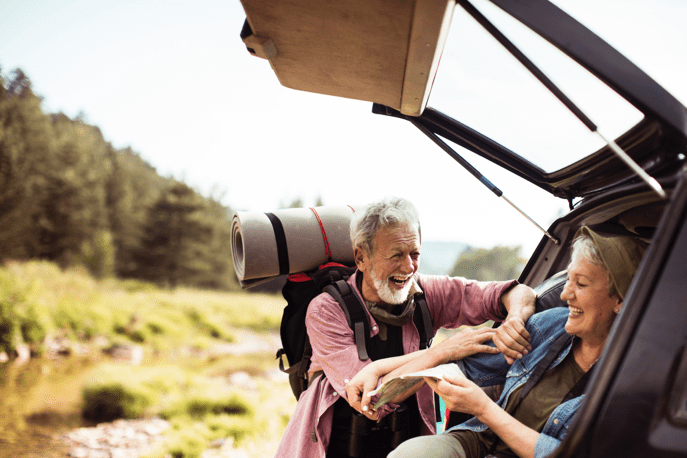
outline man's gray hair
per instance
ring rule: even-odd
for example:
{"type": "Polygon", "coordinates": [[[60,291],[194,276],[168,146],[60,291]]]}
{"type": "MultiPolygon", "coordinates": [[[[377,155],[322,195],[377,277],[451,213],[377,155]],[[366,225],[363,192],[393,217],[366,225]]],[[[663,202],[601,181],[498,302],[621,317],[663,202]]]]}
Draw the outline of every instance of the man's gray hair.
{"type": "Polygon", "coordinates": [[[360,247],[369,255],[373,254],[375,249],[374,244],[374,238],[378,231],[388,226],[406,226],[417,229],[420,233],[420,226],[419,215],[413,204],[409,201],[402,198],[397,198],[386,198],[380,201],[368,205],[361,211],[355,213],[351,221],[350,228],[350,236],[353,247],[360,247]]]}
{"type": "Polygon", "coordinates": [[[612,296],[617,293],[611,272],[602,259],[599,249],[591,237],[585,233],[581,233],[573,241],[571,251],[571,260],[578,258],[578,257],[600,267],[604,270],[607,282],[609,296],[612,296]]]}

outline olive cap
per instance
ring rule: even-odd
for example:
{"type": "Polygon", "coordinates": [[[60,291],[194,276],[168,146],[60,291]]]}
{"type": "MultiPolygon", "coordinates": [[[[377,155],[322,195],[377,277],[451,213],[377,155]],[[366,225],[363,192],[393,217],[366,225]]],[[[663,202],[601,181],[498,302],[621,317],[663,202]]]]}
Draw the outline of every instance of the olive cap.
{"type": "Polygon", "coordinates": [[[603,262],[611,275],[613,283],[622,299],[624,299],[633,277],[645,252],[647,247],[647,243],[635,237],[623,236],[605,237],[598,234],[585,225],[576,232],[576,237],[585,234],[589,236],[597,247],[603,262]]]}

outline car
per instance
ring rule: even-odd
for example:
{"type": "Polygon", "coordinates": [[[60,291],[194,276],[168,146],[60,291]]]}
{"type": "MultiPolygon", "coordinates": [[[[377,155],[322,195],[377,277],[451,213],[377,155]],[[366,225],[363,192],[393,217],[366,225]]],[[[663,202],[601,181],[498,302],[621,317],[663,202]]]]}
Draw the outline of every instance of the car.
{"type": "MultiPolygon", "coordinates": [[[[542,238],[518,280],[541,290],[567,268],[571,238],[583,224],[604,235],[631,235],[651,242],[630,288],[622,314],[614,323],[610,338],[571,429],[554,455],[558,457],[687,457],[687,264],[683,258],[687,253],[687,108],[636,65],[565,11],[547,0],[510,1],[382,0],[282,0],[242,0],[247,19],[240,35],[252,55],[268,59],[281,84],[289,88],[371,102],[373,114],[396,117],[410,128],[418,128],[498,196],[502,192],[463,156],[465,149],[568,202],[568,211],[542,231],[542,238]],[[515,116],[510,108],[496,113],[504,119],[488,132],[482,130],[481,106],[457,97],[471,94],[454,90],[461,68],[451,41],[458,12],[486,31],[529,74],[546,92],[515,105],[541,102],[542,110],[526,111],[533,116],[554,117],[576,126],[539,130],[530,116],[515,116]],[[568,79],[594,81],[579,104],[568,97],[568,79]],[[586,98],[604,101],[601,117],[610,130],[603,133],[590,117],[586,98]],[[532,35],[547,46],[540,61],[531,58],[525,48],[535,49],[532,35]],[[550,52],[560,53],[573,70],[542,67],[555,61],[550,52]],[[517,42],[508,36],[519,27],[529,35],[517,42]],[[553,104],[566,108],[565,114],[551,114],[553,104]],[[539,139],[554,136],[555,154],[549,144],[539,139]],[[507,27],[496,25],[500,17],[508,17],[507,27]],[[548,74],[560,72],[560,86],[548,74]]],[[[466,52],[473,52],[469,36],[462,39],[466,52]]],[[[486,99],[504,89],[490,86],[486,99]]],[[[514,83],[526,81],[513,77],[514,83]]]]}

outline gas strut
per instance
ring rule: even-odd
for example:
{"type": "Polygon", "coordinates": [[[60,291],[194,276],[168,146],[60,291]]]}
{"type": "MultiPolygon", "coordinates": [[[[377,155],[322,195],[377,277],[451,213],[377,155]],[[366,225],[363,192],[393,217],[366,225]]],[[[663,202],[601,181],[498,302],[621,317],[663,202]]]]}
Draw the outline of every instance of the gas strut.
{"type": "Polygon", "coordinates": [[[457,2],[522,64],[574,114],[591,132],[599,136],[626,165],[652,188],[662,199],[666,199],[666,193],[656,179],[652,177],[645,171],[613,140],[602,135],[595,124],[523,53],[467,0],[457,0],[457,2]]]}
{"type": "Polygon", "coordinates": [[[502,191],[492,183],[484,176],[480,172],[433,132],[423,125],[416,118],[408,117],[407,119],[416,127],[440,147],[498,197],[502,198],[516,210],[525,217],[548,237],[552,241],[557,245],[560,243],[558,239],[554,237],[543,228],[504,195],[502,191]]]}

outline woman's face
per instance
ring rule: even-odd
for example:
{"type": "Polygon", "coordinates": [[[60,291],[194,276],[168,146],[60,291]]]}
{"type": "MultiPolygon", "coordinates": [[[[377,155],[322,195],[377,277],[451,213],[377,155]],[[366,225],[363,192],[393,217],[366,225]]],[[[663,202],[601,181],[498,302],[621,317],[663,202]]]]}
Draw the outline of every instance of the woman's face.
{"type": "Polygon", "coordinates": [[[610,333],[610,329],[616,315],[615,310],[619,310],[622,301],[618,295],[608,296],[608,280],[604,268],[596,265],[578,256],[568,265],[568,278],[560,299],[567,302],[569,307],[569,313],[565,328],[567,333],[575,335],[589,343],[596,344],[603,344],[610,333]]]}

